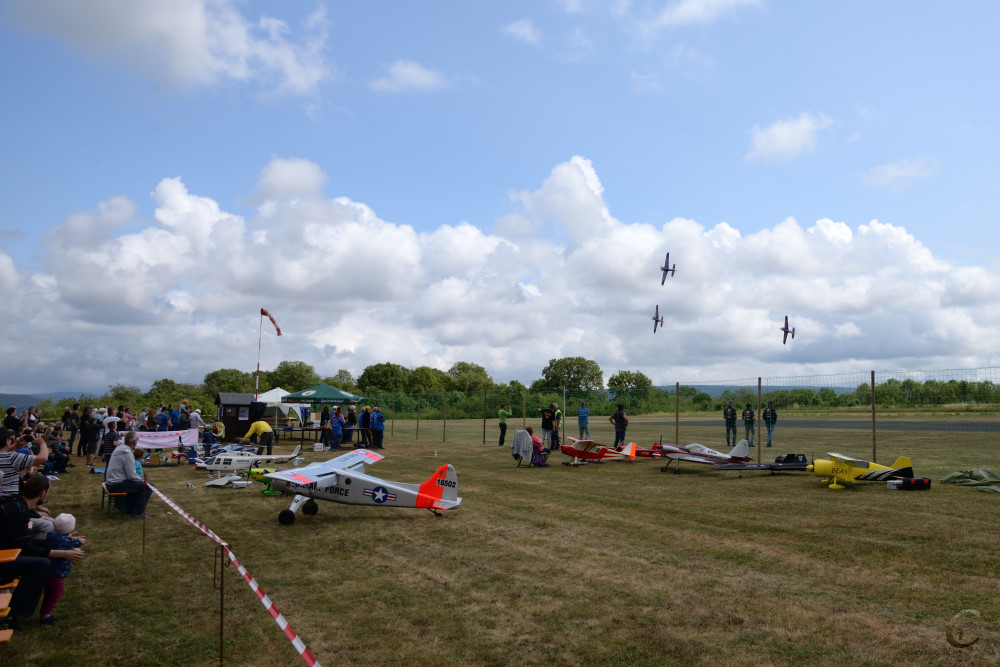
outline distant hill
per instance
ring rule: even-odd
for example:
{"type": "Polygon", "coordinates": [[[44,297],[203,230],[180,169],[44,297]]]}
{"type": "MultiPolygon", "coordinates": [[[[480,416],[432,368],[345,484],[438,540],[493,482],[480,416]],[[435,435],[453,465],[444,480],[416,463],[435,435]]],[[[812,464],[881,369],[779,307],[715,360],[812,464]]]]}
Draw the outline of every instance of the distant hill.
{"type": "Polygon", "coordinates": [[[50,398],[55,402],[64,398],[75,398],[81,395],[82,392],[50,392],[52,393],[29,394],[0,394],[0,405],[4,410],[11,406],[17,407],[19,413],[23,410],[30,406],[36,405],[43,399],[50,398]]]}
{"type": "MultiPolygon", "coordinates": [[[[756,385],[751,387],[742,385],[681,385],[684,386],[690,386],[714,398],[721,396],[727,390],[736,392],[742,389],[749,389],[751,392],[756,393],[756,385]]],[[[816,391],[821,387],[815,386],[785,386],[781,387],[762,387],[762,393],[780,390],[789,391],[797,389],[806,389],[816,391]]],[[[851,393],[855,391],[857,387],[830,387],[836,394],[851,393]]],[[[659,387],[661,389],[672,392],[675,388],[672,386],[659,387]]]]}

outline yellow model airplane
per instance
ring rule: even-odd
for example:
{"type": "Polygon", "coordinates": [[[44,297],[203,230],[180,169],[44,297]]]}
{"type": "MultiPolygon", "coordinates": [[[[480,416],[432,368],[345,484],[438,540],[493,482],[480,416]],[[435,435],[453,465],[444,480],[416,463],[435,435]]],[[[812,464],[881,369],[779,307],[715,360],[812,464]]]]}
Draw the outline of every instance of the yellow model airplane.
{"type": "Polygon", "coordinates": [[[846,488],[838,482],[874,481],[884,481],[895,478],[914,478],[911,461],[908,457],[900,457],[890,466],[885,466],[869,461],[852,458],[836,453],[828,453],[829,459],[819,459],[806,468],[822,479],[822,484],[828,484],[830,489],[841,489],[846,488]]]}

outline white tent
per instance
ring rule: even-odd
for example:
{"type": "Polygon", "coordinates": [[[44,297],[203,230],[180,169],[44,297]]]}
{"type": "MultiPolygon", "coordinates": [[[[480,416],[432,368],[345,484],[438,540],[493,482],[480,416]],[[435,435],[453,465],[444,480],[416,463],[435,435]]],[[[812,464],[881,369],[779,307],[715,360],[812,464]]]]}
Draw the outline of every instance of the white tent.
{"type": "Polygon", "coordinates": [[[280,412],[281,417],[296,419],[301,427],[302,418],[298,406],[288,403],[283,403],[280,399],[290,393],[282,388],[278,387],[258,395],[257,401],[267,403],[266,415],[275,419],[275,424],[280,412]]]}

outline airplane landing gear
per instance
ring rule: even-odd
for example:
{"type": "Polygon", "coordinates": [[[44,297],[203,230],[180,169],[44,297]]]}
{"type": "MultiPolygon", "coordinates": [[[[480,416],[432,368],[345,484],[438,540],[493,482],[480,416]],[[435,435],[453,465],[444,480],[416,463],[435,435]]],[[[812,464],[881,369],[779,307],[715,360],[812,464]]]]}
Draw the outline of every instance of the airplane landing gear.
{"type": "Polygon", "coordinates": [[[302,509],[303,514],[309,516],[315,516],[318,512],[319,507],[317,503],[312,499],[310,499],[303,504],[302,509]]]}
{"type": "Polygon", "coordinates": [[[279,524],[284,525],[290,525],[294,523],[295,519],[295,512],[289,509],[285,509],[280,512],[278,516],[279,524]]]}

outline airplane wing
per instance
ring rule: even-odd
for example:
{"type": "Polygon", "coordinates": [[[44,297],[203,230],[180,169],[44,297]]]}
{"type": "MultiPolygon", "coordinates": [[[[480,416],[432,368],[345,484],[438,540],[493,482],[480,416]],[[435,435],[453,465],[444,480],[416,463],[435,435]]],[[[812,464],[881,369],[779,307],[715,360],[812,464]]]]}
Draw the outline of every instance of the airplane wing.
{"type": "Polygon", "coordinates": [[[866,460],[861,460],[835,453],[830,452],[828,455],[832,460],[845,463],[853,467],[866,468],[870,467],[870,462],[866,460]]]}
{"type": "Polygon", "coordinates": [[[311,464],[302,468],[279,471],[263,475],[266,477],[285,480],[302,484],[311,484],[338,472],[345,472],[359,464],[374,463],[384,458],[381,454],[365,449],[358,449],[324,462],[311,464]]]}
{"type": "Polygon", "coordinates": [[[225,486],[235,481],[238,481],[243,477],[238,474],[233,474],[222,477],[206,482],[202,484],[203,487],[212,486],[225,486]]]}

